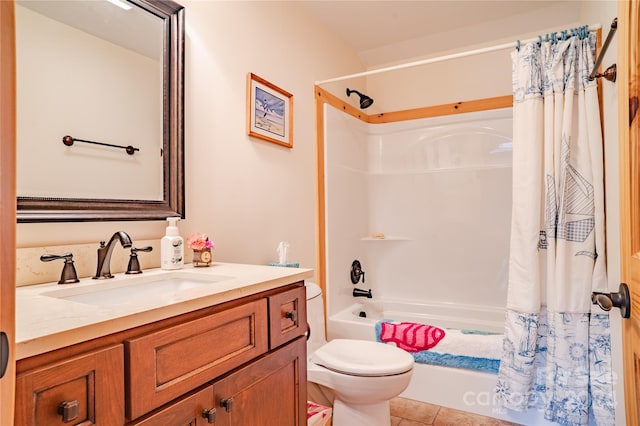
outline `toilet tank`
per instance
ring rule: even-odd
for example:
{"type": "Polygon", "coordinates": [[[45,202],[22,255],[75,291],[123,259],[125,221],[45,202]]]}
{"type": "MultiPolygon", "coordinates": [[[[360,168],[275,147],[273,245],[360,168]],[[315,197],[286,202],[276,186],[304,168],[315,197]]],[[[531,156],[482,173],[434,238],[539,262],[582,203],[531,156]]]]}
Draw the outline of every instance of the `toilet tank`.
{"type": "Polygon", "coordinates": [[[324,307],[321,288],[315,282],[306,282],[307,321],[309,325],[310,333],[307,343],[307,354],[310,356],[313,352],[326,343],[324,320],[324,307]]]}

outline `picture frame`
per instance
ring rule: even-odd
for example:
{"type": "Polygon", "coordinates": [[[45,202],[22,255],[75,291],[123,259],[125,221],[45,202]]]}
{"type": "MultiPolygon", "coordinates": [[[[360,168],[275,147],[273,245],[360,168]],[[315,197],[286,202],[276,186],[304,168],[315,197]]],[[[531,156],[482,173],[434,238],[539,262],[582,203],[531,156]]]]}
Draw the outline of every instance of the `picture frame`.
{"type": "Polygon", "coordinates": [[[293,148],[293,95],[285,90],[250,72],[247,76],[247,131],[249,136],[259,138],[289,148],[293,148]]]}

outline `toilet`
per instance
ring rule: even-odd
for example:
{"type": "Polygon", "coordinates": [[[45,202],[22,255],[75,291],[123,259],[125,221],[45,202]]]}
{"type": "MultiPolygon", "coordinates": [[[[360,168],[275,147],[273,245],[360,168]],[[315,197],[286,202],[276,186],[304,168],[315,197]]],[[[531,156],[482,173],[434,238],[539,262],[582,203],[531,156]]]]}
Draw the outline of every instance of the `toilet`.
{"type": "Polygon", "coordinates": [[[306,282],[307,316],[309,327],[307,346],[307,379],[323,388],[329,388],[333,397],[333,426],[380,425],[390,425],[389,400],[397,396],[407,388],[413,371],[414,358],[406,352],[394,346],[372,341],[344,339],[336,339],[326,342],[324,330],[324,308],[321,289],[316,283],[306,282]]]}

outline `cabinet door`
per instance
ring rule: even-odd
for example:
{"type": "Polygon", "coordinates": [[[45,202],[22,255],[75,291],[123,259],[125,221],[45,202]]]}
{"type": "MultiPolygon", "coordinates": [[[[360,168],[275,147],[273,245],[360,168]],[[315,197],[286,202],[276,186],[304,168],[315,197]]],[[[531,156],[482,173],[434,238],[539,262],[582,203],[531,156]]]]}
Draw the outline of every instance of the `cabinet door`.
{"type": "Polygon", "coordinates": [[[177,402],[173,403],[159,411],[152,414],[142,420],[131,423],[130,426],[201,426],[215,423],[215,417],[216,411],[213,405],[213,388],[209,386],[177,402]],[[211,420],[207,419],[207,414],[211,414],[211,420]]]}
{"type": "Polygon", "coordinates": [[[18,374],[16,382],[16,409],[15,424],[20,426],[37,425],[53,426],[58,425],[124,425],[124,353],[122,344],[112,347],[73,358],[38,369],[18,374]]]}
{"type": "Polygon", "coordinates": [[[204,317],[133,339],[125,341],[128,371],[126,382],[129,391],[127,395],[127,418],[135,419],[186,393],[267,352],[268,347],[267,308],[266,299],[260,299],[204,317]]]}
{"type": "Polygon", "coordinates": [[[269,297],[270,335],[270,348],[272,349],[285,343],[303,334],[307,330],[306,307],[306,296],[305,287],[301,286],[269,297]]]}
{"type": "Polygon", "coordinates": [[[302,336],[244,367],[239,369],[222,379],[214,383],[215,403],[217,410],[216,426],[295,426],[306,425],[306,340],[302,336]]]}

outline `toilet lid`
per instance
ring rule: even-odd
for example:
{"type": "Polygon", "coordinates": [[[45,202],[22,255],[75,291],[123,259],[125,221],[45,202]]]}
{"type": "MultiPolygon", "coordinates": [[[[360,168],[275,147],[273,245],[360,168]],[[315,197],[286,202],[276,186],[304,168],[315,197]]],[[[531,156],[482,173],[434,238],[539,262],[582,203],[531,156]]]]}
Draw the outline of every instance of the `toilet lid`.
{"type": "Polygon", "coordinates": [[[412,369],[414,362],[414,358],[406,352],[394,346],[382,343],[370,341],[345,339],[333,339],[313,353],[311,359],[314,363],[344,374],[363,376],[384,376],[404,373],[412,369]]]}

